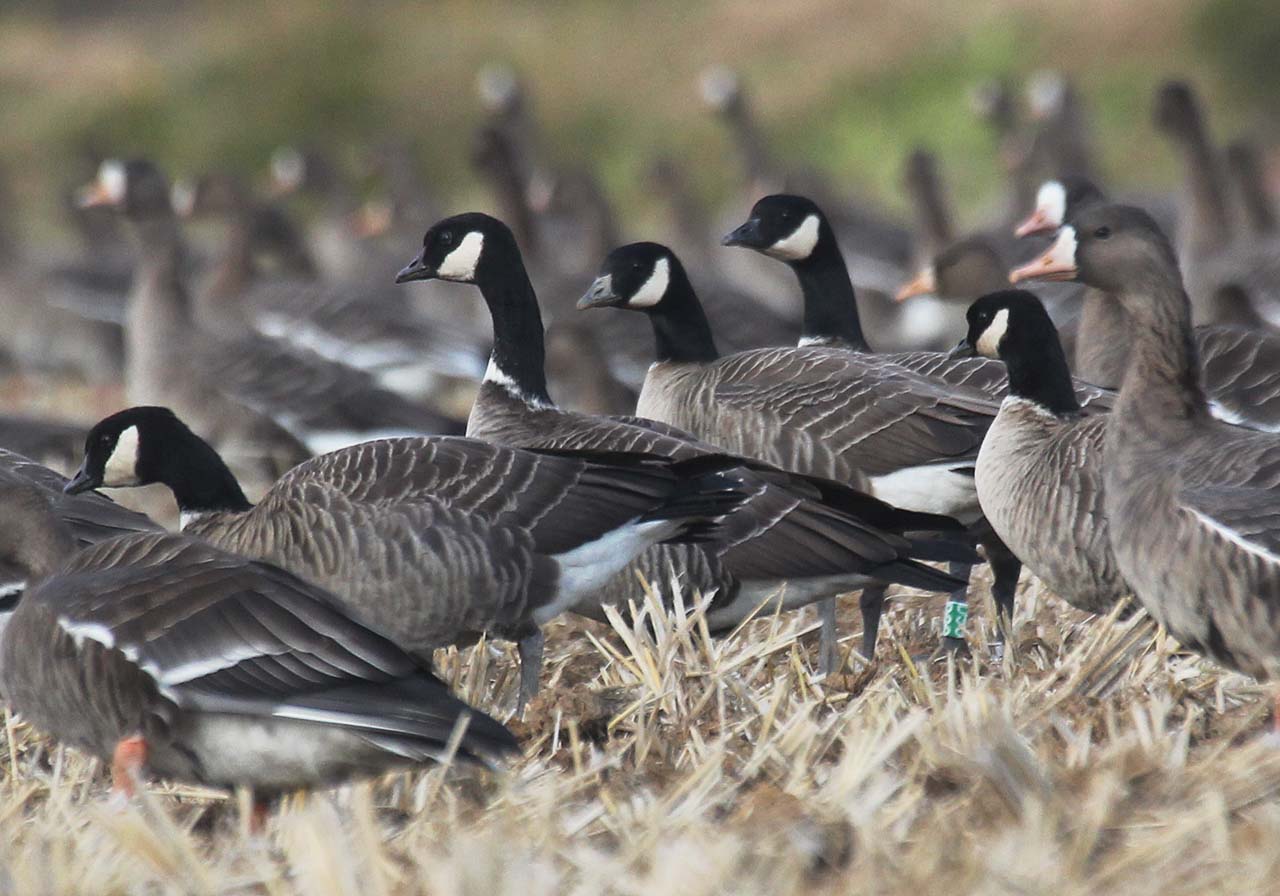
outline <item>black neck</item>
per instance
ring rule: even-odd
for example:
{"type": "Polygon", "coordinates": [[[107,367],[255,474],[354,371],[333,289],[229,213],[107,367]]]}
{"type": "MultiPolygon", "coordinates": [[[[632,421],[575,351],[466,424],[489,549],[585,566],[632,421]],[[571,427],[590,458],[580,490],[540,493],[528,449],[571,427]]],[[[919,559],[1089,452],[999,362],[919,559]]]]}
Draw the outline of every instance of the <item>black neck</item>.
{"type": "Polygon", "coordinates": [[[709,363],[719,358],[712,331],[704,310],[682,266],[673,262],[666,294],[660,303],[649,311],[655,339],[655,357],[658,362],[709,363]]]}
{"type": "Polygon", "coordinates": [[[512,244],[509,258],[500,259],[490,267],[497,273],[478,275],[477,282],[491,314],[493,325],[493,343],[491,363],[512,381],[515,388],[525,399],[551,404],[545,374],[544,330],[536,294],[517,248],[512,244]]]}
{"type": "Polygon", "coordinates": [[[798,278],[803,294],[803,315],[802,336],[807,340],[841,343],[859,351],[870,351],[861,327],[854,289],[843,257],[828,223],[824,220],[820,224],[818,241],[809,258],[791,264],[798,278]]]}
{"type": "Polygon", "coordinates": [[[188,431],[172,436],[172,446],[159,461],[160,473],[152,478],[171,489],[180,511],[187,513],[202,513],[218,511],[244,512],[253,509],[231,471],[213,448],[193,433],[188,431]]]}
{"type": "Polygon", "coordinates": [[[1008,371],[1009,394],[1033,402],[1058,416],[1079,412],[1080,406],[1075,395],[1068,364],[1055,328],[1046,316],[1032,339],[1012,341],[1007,335],[1000,349],[1000,356],[1008,371]]]}

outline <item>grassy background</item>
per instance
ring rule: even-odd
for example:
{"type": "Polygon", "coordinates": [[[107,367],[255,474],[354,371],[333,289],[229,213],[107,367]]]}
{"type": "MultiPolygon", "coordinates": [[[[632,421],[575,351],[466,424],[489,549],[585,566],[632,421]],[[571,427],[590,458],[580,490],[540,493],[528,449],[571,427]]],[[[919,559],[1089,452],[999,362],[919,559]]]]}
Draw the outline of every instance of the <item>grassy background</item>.
{"type": "Polygon", "coordinates": [[[54,191],[84,174],[73,166],[85,147],[105,153],[148,153],[179,172],[221,164],[260,173],[271,148],[286,141],[323,144],[349,154],[378,135],[404,132],[419,138],[424,164],[442,195],[463,203],[473,186],[465,161],[470,128],[480,116],[473,83],[480,67],[497,59],[515,64],[532,82],[551,147],[560,157],[594,159],[612,194],[628,208],[644,209],[639,170],[658,151],[673,153],[695,164],[700,188],[713,198],[726,195],[733,172],[725,136],[697,100],[693,82],[705,64],[722,61],[743,71],[778,150],[829,169],[850,188],[871,191],[895,205],[900,157],[912,144],[925,143],[940,151],[955,200],[968,207],[989,193],[999,178],[990,137],[969,111],[967,92],[981,79],[997,75],[1017,79],[1043,66],[1073,72],[1086,92],[1107,172],[1136,186],[1168,182],[1173,172],[1169,156],[1148,125],[1149,92],[1167,74],[1191,75],[1213,100],[1213,125],[1221,136],[1265,129],[1280,103],[1280,8],[1270,0],[1093,0],[1068,4],[1038,0],[904,0],[795,0],[767,5],[700,0],[562,2],[308,3],[127,3],[30,2],[9,4],[0,19],[0,123],[6,135],[0,157],[20,179],[20,201],[32,211],[51,208],[54,191]]]}

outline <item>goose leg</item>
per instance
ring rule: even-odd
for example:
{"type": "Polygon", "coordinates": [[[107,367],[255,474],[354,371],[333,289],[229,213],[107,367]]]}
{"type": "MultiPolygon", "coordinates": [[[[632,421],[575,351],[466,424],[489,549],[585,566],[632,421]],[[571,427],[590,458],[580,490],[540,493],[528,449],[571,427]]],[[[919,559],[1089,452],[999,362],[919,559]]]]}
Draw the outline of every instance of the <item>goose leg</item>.
{"type": "Polygon", "coordinates": [[[113,752],[111,767],[112,791],[126,798],[132,798],[136,791],[147,758],[148,746],[144,737],[139,734],[124,738],[117,742],[113,752]]]}
{"type": "Polygon", "coordinates": [[[879,586],[867,587],[861,592],[859,600],[863,626],[862,647],[862,654],[869,663],[874,660],[879,627],[886,594],[886,586],[879,586]]]}
{"type": "Polygon", "coordinates": [[[996,605],[998,621],[998,644],[1002,648],[1008,636],[1012,635],[1012,622],[1017,584],[1022,566],[1021,561],[998,539],[988,539],[983,541],[983,546],[993,573],[992,593],[996,605]]]}
{"type": "Polygon", "coordinates": [[[520,684],[516,716],[522,717],[526,706],[539,689],[539,678],[543,660],[544,636],[539,628],[534,628],[518,640],[517,644],[520,663],[520,684]]]}
{"type": "Polygon", "coordinates": [[[818,602],[817,607],[821,623],[819,653],[819,674],[825,677],[833,673],[838,666],[837,623],[836,616],[836,597],[831,597],[818,602]]]}

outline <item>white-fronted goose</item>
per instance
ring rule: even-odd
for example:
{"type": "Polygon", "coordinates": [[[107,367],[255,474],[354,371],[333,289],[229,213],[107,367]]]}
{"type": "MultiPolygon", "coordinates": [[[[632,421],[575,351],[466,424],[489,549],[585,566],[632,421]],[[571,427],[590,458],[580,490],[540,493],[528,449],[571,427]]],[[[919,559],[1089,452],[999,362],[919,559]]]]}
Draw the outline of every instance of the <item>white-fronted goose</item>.
{"type": "Polygon", "coordinates": [[[1104,612],[1129,592],[1120,574],[1109,541],[1103,489],[1103,445],[1107,415],[1085,415],[1079,404],[1056,329],[1040,301],[1031,293],[1007,289],[980,297],[968,310],[968,334],[955,351],[1000,359],[1009,370],[1009,390],[979,452],[976,473],[978,497],[987,521],[1010,549],[1055,593],[1079,609],[1094,613],[1104,612]]]}
{"type": "Polygon", "coordinates": [[[1214,420],[1203,390],[1191,330],[1192,314],[1172,246],[1145,212],[1131,207],[1106,205],[1085,210],[1063,229],[1044,257],[1011,273],[1012,279],[1077,278],[1102,290],[1121,304],[1133,324],[1133,346],[1116,406],[1106,426],[1105,507],[1119,569],[1147,610],[1180,641],[1229,667],[1263,678],[1273,678],[1280,667],[1280,626],[1275,625],[1280,599],[1280,526],[1276,512],[1280,487],[1280,437],[1214,420]]]}
{"type": "MultiPolygon", "coordinates": [[[[898,510],[848,488],[753,464],[739,472],[750,495],[744,506],[725,523],[721,538],[693,547],[675,546],[652,549],[606,587],[608,601],[623,606],[637,595],[636,571],[651,581],[666,581],[673,570],[686,585],[703,593],[718,592],[708,614],[712,631],[732,628],[781,591],[785,607],[825,600],[869,582],[900,582],[934,590],[955,588],[957,581],[916,564],[911,558],[959,560],[969,556],[955,522],[898,510]],[[908,540],[905,532],[949,531],[952,537],[934,541],[908,540]]],[[[551,400],[543,372],[542,326],[538,302],[511,230],[488,215],[466,214],[443,220],[425,235],[423,252],[400,273],[398,280],[437,276],[477,284],[492,312],[495,349],[471,415],[468,434],[499,443],[532,448],[640,451],[682,459],[699,457],[719,451],[684,432],[647,419],[590,416],[557,408],[551,400]]],[[[822,667],[829,671],[834,647],[833,603],[825,604],[822,667]]],[[[875,642],[880,606],[864,607],[864,651],[869,657],[875,642]]]]}
{"type": "MultiPolygon", "coordinates": [[[[1243,289],[1233,283],[1219,287],[1214,303],[1216,317],[1232,320],[1233,325],[1197,326],[1192,330],[1211,409],[1220,419],[1266,430],[1280,429],[1280,335],[1260,322],[1243,289]]],[[[1087,287],[1076,335],[1075,372],[1079,378],[1106,388],[1119,388],[1133,343],[1133,328],[1121,302],[1095,286],[1087,287]]],[[[1050,232],[1091,209],[1107,204],[1105,196],[1095,184],[1082,178],[1046,182],[1039,191],[1036,209],[1017,229],[1020,235],[1050,232]]]]}
{"type": "Polygon", "coordinates": [[[519,746],[504,726],[461,702],[421,664],[389,641],[346,617],[338,598],[276,567],[229,554],[197,539],[162,533],[124,535],[81,549],[40,488],[0,474],[0,504],[10,522],[0,537],[0,563],[19,569],[30,584],[0,639],[0,689],[11,707],[44,732],[111,765],[113,786],[129,794],[144,771],[176,781],[219,787],[253,786],[258,800],[302,787],[332,785],[352,776],[377,774],[393,766],[429,761],[444,754],[457,726],[466,725],[458,744],[461,758],[491,762],[519,746]]]}
{"type": "Polygon", "coordinates": [[[364,443],[310,460],[280,478],[257,505],[250,504],[219,455],[166,408],[142,407],[119,412],[92,428],[82,468],[67,488],[72,491],[163,483],[174,493],[185,531],[227,550],[274,563],[340,595],[352,616],[425,660],[436,647],[465,642],[487,632],[518,641],[522,660],[521,705],[536,691],[543,640],[538,626],[593,596],[600,586],[652,543],[706,537],[718,518],[742,501],[734,477],[716,472],[726,464],[715,458],[683,463],[657,457],[579,452],[579,456],[538,454],[461,438],[412,438],[364,443]]]}

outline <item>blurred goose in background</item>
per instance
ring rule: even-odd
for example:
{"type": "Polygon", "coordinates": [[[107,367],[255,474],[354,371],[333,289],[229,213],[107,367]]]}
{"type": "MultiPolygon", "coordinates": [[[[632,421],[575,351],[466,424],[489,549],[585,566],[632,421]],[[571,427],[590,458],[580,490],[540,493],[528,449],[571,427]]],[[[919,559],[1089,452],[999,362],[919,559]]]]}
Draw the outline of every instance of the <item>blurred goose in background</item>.
{"type": "Polygon", "coordinates": [[[193,307],[201,327],[233,338],[255,332],[301,352],[365,372],[377,386],[447,415],[458,402],[456,395],[484,369],[484,345],[466,329],[419,315],[410,296],[379,279],[371,284],[317,282],[297,230],[279,209],[256,202],[244,183],[234,176],[208,175],[187,186],[175,185],[176,208],[185,217],[224,217],[228,227],[223,247],[194,297],[193,307]],[[276,262],[271,273],[263,271],[259,258],[263,253],[276,262]]]}
{"type": "Polygon", "coordinates": [[[1178,248],[1196,324],[1214,324],[1224,322],[1215,300],[1222,296],[1221,287],[1230,284],[1241,287],[1266,319],[1280,323],[1280,240],[1257,240],[1237,226],[1237,221],[1249,217],[1246,209],[1238,217],[1231,205],[1225,162],[1211,138],[1200,101],[1189,83],[1170,80],[1157,89],[1154,121],[1180,154],[1185,170],[1184,202],[1180,222],[1178,248]]]}
{"type": "MultiPolygon", "coordinates": [[[[1213,298],[1214,317],[1230,322],[1224,325],[1196,326],[1192,331],[1211,412],[1224,420],[1266,430],[1280,429],[1280,336],[1260,319],[1243,287],[1229,283],[1219,287],[1213,298]]],[[[1076,338],[1074,369],[1079,378],[1105,388],[1119,388],[1134,342],[1134,326],[1117,298],[1091,285],[1085,292],[1076,338]]],[[[1053,232],[1091,210],[1107,204],[1105,194],[1090,181],[1079,178],[1048,182],[1040,189],[1036,209],[1018,228],[1019,235],[1053,232]]]]}
{"type": "Polygon", "coordinates": [[[937,157],[926,148],[916,147],[907,155],[902,174],[902,185],[911,207],[914,219],[913,264],[922,266],[955,240],[956,235],[951,212],[945,197],[937,157]]]}
{"type": "Polygon", "coordinates": [[[1226,165],[1235,200],[1242,212],[1247,236],[1259,240],[1275,240],[1278,230],[1275,203],[1266,183],[1257,148],[1249,139],[1239,139],[1229,144],[1226,149],[1226,165]]]}
{"type": "Polygon", "coordinates": [[[1276,510],[1280,496],[1280,437],[1224,423],[1211,415],[1194,346],[1191,305],[1180,276],[1173,247],[1148,214],[1130,206],[1097,205],[1077,215],[1040,259],[1013,272],[1012,279],[1079,278],[1121,304],[1133,324],[1133,344],[1116,407],[1107,424],[1104,471],[1105,503],[1112,544],[1120,570],[1145,608],[1180,641],[1227,667],[1272,681],[1280,669],[1280,631],[1274,615],[1280,603],[1280,558],[1276,510]]]}
{"type": "Polygon", "coordinates": [[[280,146],[270,156],[269,171],[271,193],[276,198],[296,197],[312,201],[319,206],[316,215],[307,228],[307,252],[314,260],[323,279],[339,281],[363,280],[369,271],[366,254],[352,224],[358,215],[361,205],[358,195],[350,185],[345,175],[328,155],[316,148],[280,146]]]}
{"type": "Polygon", "coordinates": [[[1131,592],[1119,571],[1109,540],[1103,485],[1105,414],[1086,415],[1078,402],[1066,360],[1052,320],[1038,299],[1029,292],[1004,289],[982,296],[969,307],[967,332],[956,352],[1000,359],[1009,370],[1009,391],[979,451],[975,479],[980,505],[992,528],[1038,578],[1066,602],[1089,613],[1102,613],[1131,592]]]}
{"type": "Polygon", "coordinates": [[[521,660],[520,708],[536,692],[542,659],[541,624],[595,595],[599,587],[647,547],[665,541],[711,537],[719,519],[741,503],[737,480],[721,472],[730,462],[683,463],[654,456],[592,452],[540,454],[458,438],[391,439],[364,443],[307,461],[274,483],[259,504],[252,505],[219,455],[167,408],[139,407],[113,414],[92,428],[81,469],[66,489],[73,492],[161,483],[170,489],[181,513],[183,532],[240,555],[274,563],[340,596],[345,611],[427,663],[434,648],[473,641],[485,632],[518,641],[521,660]]]}
{"type": "Polygon", "coordinates": [[[137,243],[139,259],[128,311],[126,386],[130,402],[170,404],[198,423],[221,449],[271,476],[312,454],[379,435],[459,431],[456,422],[380,388],[369,374],[251,333],[234,333],[232,323],[216,332],[198,326],[192,301],[176,267],[182,241],[165,179],[151,162],[105,162],[95,183],[86,188],[85,202],[112,205],[125,218],[137,243]]]}
{"type": "MultiPolygon", "coordinates": [[[[673,575],[695,592],[716,595],[707,613],[712,632],[730,630],[780,594],[784,609],[822,600],[823,632],[820,666],[825,673],[835,668],[834,596],[873,583],[899,582],[933,590],[950,590],[961,583],[918,564],[917,559],[973,559],[956,522],[943,518],[901,511],[835,483],[791,474],[760,464],[744,462],[739,474],[750,497],[727,522],[720,537],[695,546],[662,546],[651,549],[605,586],[598,600],[624,607],[640,597],[637,573],[651,583],[665,582],[673,575]],[[906,532],[935,533],[933,541],[907,539],[906,532]]],[[[443,220],[425,234],[422,253],[401,272],[399,280],[438,276],[478,285],[493,317],[494,351],[468,425],[468,435],[519,447],[560,450],[642,451],[684,460],[718,454],[718,449],[672,427],[641,418],[593,416],[559,408],[552,402],[543,368],[542,324],[538,302],[513,234],[501,221],[473,212],[443,220]]],[[[864,654],[873,656],[879,605],[864,627],[864,654]]],[[[582,303],[609,299],[593,291],[582,303]]],[[[577,609],[590,614],[599,605],[577,609]]]]}
{"type": "MultiPolygon", "coordinates": [[[[998,409],[994,400],[979,390],[953,386],[870,354],[838,348],[808,346],[759,349],[721,357],[697,296],[680,262],[667,247],[641,242],[615,251],[606,260],[586,302],[591,306],[637,310],[649,316],[656,342],[655,363],[649,368],[636,413],[688,431],[703,440],[797,473],[856,484],[868,477],[872,495],[905,509],[945,514],[983,529],[981,537],[996,568],[996,602],[1000,619],[1010,620],[1019,564],[982,525],[972,475],[982,436],[998,409]]],[[[873,599],[883,602],[883,590],[873,599]]]]}
{"type": "Polygon", "coordinates": [[[28,585],[0,640],[0,687],[10,707],[47,734],[109,764],[114,789],[131,795],[144,774],[221,788],[253,786],[258,801],[299,788],[334,785],[356,775],[375,775],[396,766],[426,762],[446,755],[455,735],[460,758],[490,763],[519,749],[514,737],[500,723],[459,701],[432,673],[391,642],[347,618],[337,597],[275,567],[229,554],[196,539],[162,533],[125,534],[82,549],[41,489],[9,474],[0,474],[0,504],[11,523],[0,535],[0,564],[21,574],[28,585]]]}

